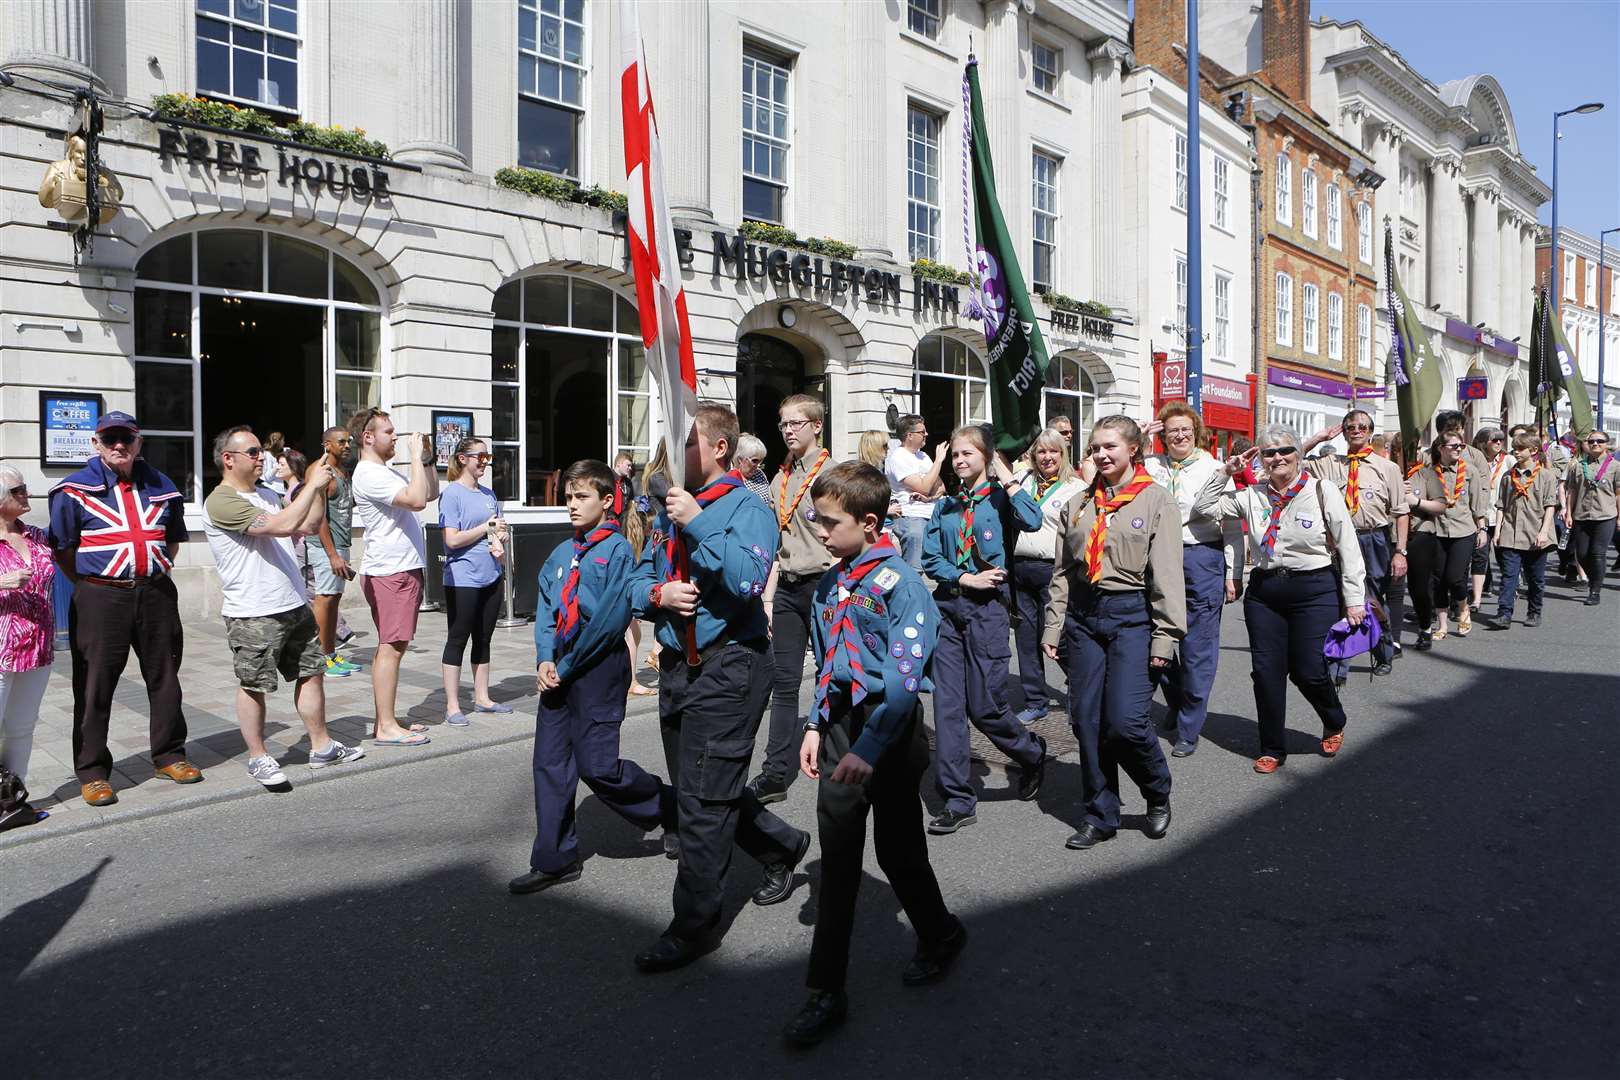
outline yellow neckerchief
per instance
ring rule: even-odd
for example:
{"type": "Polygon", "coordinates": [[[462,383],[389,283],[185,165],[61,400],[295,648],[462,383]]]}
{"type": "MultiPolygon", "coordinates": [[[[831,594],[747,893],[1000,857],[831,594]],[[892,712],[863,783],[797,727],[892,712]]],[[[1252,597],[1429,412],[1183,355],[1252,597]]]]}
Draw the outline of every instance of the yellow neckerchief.
{"type": "Polygon", "coordinates": [[[1182,461],[1178,462],[1173,460],[1167,451],[1163,459],[1169,471],[1170,480],[1168,487],[1173,497],[1177,498],[1179,505],[1179,474],[1181,470],[1208,455],[1203,449],[1195,448],[1182,461]]]}

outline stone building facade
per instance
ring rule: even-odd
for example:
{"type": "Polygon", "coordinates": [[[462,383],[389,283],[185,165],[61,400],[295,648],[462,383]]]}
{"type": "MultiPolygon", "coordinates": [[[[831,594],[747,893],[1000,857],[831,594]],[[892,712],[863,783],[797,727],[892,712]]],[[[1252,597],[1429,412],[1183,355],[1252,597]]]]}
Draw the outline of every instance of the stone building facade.
{"type": "MultiPolygon", "coordinates": [[[[1575,353],[1593,405],[1598,405],[1601,363],[1604,426],[1614,443],[1620,444],[1620,298],[1616,297],[1614,261],[1620,257],[1620,236],[1611,235],[1602,259],[1596,239],[1562,226],[1560,228],[1559,251],[1562,263],[1561,316],[1566,339],[1575,353]],[[1602,356],[1598,341],[1603,340],[1602,356]]],[[[1551,229],[1541,225],[1537,231],[1536,280],[1551,282],[1551,229]]],[[[1568,428],[1568,407],[1565,401],[1559,410],[1561,426],[1568,428]]]]}

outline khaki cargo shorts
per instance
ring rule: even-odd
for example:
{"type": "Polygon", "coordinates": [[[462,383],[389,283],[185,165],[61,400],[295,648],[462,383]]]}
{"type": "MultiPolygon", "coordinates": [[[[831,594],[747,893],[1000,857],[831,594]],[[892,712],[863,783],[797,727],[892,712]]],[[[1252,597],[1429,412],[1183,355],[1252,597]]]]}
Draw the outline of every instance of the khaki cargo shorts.
{"type": "Polygon", "coordinates": [[[271,615],[236,618],[225,617],[227,641],[233,655],[234,671],[241,687],[247,690],[266,693],[274,692],[279,684],[278,673],[289,682],[326,673],[326,662],[319,646],[317,626],[311,609],[305,604],[295,609],[271,615]]]}

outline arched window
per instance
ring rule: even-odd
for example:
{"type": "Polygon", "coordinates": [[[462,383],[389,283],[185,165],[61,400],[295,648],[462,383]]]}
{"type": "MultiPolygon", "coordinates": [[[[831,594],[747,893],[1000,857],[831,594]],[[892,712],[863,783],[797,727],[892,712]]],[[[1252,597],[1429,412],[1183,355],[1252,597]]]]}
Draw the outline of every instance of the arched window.
{"type": "Polygon", "coordinates": [[[1050,427],[1058,416],[1066,416],[1070,419],[1074,434],[1073,446],[1078,455],[1095,420],[1097,394],[1094,382],[1076,355],[1064,353],[1052,358],[1048,370],[1047,384],[1044,395],[1044,426],[1050,427]]]}
{"type": "Polygon", "coordinates": [[[622,451],[641,465],[649,459],[653,436],[650,381],[641,342],[639,317],[632,303],[604,286],[579,277],[545,273],[508,282],[495,293],[491,364],[493,489],[499,500],[549,506],[559,502],[558,477],[572,462],[591,457],[609,462],[622,451]]]}
{"type": "Polygon", "coordinates": [[[918,410],[927,422],[930,438],[929,452],[955,428],[967,423],[987,422],[990,418],[986,369],[979,355],[958,339],[935,333],[925,337],[915,351],[918,410]]]}
{"type": "Polygon", "coordinates": [[[378,291],[360,269],[341,256],[309,242],[263,229],[218,229],[180,234],[153,247],[137,262],[133,313],[135,409],[145,437],[144,456],[173,479],[190,500],[218,478],[205,445],[217,431],[239,424],[249,424],[263,440],[272,430],[282,432],[288,445],[315,457],[323,430],[357,411],[383,404],[382,323],[378,291]]]}

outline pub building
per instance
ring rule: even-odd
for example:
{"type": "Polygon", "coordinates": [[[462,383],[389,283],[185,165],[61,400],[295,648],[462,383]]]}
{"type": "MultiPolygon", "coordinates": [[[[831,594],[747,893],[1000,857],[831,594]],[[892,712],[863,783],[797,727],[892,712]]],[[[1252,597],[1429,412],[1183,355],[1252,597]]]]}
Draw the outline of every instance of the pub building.
{"type": "MultiPolygon", "coordinates": [[[[90,454],[88,434],[101,410],[130,410],[144,428],[146,457],[181,486],[193,526],[219,471],[208,455],[214,433],[239,423],[313,454],[323,428],[371,405],[391,412],[398,431],[486,437],[495,459],[490,481],[511,523],[550,544],[568,529],[557,478],[572,460],[626,453],[645,464],[661,436],[641,342],[622,211],[496,184],[495,173],[520,166],[518,188],[555,177],[611,192],[624,190],[614,6],[566,0],[318,6],[309,0],[148,0],[133,20],[133,1],[45,0],[19,12],[0,61],[0,163],[10,195],[0,227],[0,455],[44,491],[90,454]],[[93,142],[103,220],[84,245],[84,146],[93,142]],[[227,102],[273,121],[240,131],[197,102],[227,102]],[[54,87],[94,89],[102,121],[92,134],[88,110],[54,87]],[[178,35],[137,33],[138,24],[183,27],[178,35]],[[78,38],[53,31],[77,18],[78,38]]],[[[1136,410],[1144,403],[1117,220],[1125,172],[1118,155],[1120,78],[1129,58],[1125,4],[845,4],[808,23],[789,5],[640,5],[699,370],[699,397],[729,403],[778,456],[777,403],[794,392],[819,393],[829,405],[827,444],[850,457],[862,432],[919,411],[937,440],[961,422],[990,420],[982,326],[967,317],[968,285],[930,278],[929,263],[962,268],[961,78],[971,35],[978,50],[1004,211],[1038,289],[1109,304],[1107,316],[1036,306],[1052,359],[1045,412],[1068,415],[1082,433],[1101,411],[1136,410]],[[852,70],[871,91],[848,92],[852,70]]],[[[219,597],[199,528],[176,570],[189,613],[215,612],[219,597]]]]}

